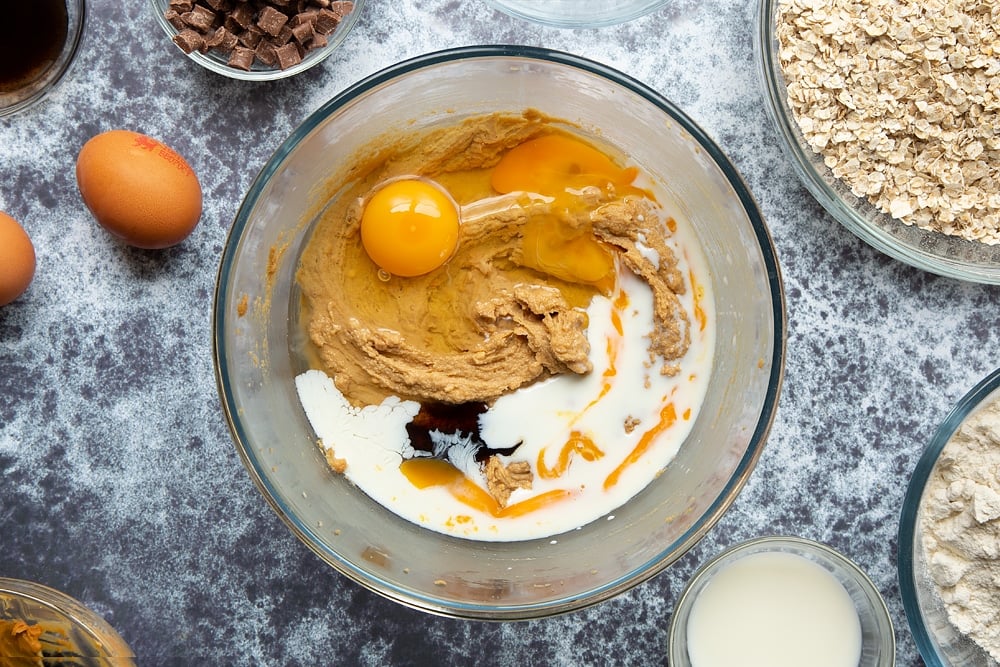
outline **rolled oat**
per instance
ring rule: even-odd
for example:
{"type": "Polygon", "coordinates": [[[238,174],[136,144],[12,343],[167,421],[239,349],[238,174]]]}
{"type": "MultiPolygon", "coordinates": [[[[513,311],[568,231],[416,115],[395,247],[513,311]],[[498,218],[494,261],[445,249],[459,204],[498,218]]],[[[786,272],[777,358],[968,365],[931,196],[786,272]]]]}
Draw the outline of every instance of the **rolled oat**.
{"type": "Polygon", "coordinates": [[[1000,0],[779,0],[777,22],[778,56],[786,83],[788,104],[809,146],[823,158],[826,165],[852,192],[903,223],[988,244],[1000,242],[1000,0]]]}

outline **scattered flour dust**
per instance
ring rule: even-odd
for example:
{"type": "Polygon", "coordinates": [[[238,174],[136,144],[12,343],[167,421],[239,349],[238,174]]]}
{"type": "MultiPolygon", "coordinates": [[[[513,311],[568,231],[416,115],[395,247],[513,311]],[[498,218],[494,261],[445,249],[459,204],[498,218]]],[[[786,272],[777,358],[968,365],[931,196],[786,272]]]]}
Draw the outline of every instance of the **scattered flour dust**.
{"type": "Polygon", "coordinates": [[[1000,663],[1000,394],[994,393],[987,405],[971,416],[946,445],[928,482],[923,501],[922,523],[923,543],[930,573],[937,586],[951,623],[1000,663]]]}

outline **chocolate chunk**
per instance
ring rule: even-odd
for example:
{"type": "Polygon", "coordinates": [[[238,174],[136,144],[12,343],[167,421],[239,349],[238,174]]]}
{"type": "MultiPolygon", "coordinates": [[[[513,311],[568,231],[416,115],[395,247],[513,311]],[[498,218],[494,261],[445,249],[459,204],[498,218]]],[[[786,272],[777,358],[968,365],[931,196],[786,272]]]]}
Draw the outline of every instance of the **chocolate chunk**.
{"type": "Polygon", "coordinates": [[[271,43],[277,48],[284,45],[290,41],[293,35],[292,30],[287,25],[282,27],[282,28],[277,35],[270,38],[271,43]]]}
{"type": "Polygon", "coordinates": [[[289,17],[271,6],[265,6],[259,13],[257,21],[257,25],[267,33],[273,36],[277,36],[288,21],[289,17]]]}
{"type": "Polygon", "coordinates": [[[172,41],[180,47],[182,51],[189,54],[196,50],[203,48],[205,40],[200,33],[190,28],[186,28],[173,37],[172,41]]]}
{"type": "Polygon", "coordinates": [[[250,4],[244,2],[237,5],[229,14],[227,18],[234,22],[244,29],[248,29],[253,23],[255,13],[250,4]]]}
{"type": "Polygon", "coordinates": [[[315,33],[311,22],[306,22],[298,25],[291,29],[293,38],[301,45],[306,46],[310,44],[315,33]]]}
{"type": "Polygon", "coordinates": [[[302,58],[299,48],[296,44],[292,42],[277,48],[276,53],[277,62],[280,69],[284,70],[301,62],[302,58]]]}
{"type": "Polygon", "coordinates": [[[255,49],[258,45],[263,37],[264,33],[257,26],[252,26],[239,35],[238,40],[241,44],[251,49],[255,49]]]}
{"type": "Polygon", "coordinates": [[[216,48],[227,54],[233,51],[236,46],[238,41],[237,36],[224,27],[218,27],[205,41],[205,46],[210,49],[216,48]]]}
{"type": "Polygon", "coordinates": [[[245,71],[250,71],[255,60],[256,56],[255,50],[241,46],[236,46],[230,55],[227,64],[231,67],[245,71]]]}
{"type": "Polygon", "coordinates": [[[342,19],[352,12],[354,8],[354,4],[352,1],[342,0],[337,0],[330,3],[329,9],[338,15],[342,19]]]}
{"type": "Polygon", "coordinates": [[[255,50],[256,58],[263,64],[268,67],[274,67],[277,63],[276,49],[270,42],[262,39],[259,43],[255,50]]]}
{"type": "Polygon", "coordinates": [[[164,12],[164,18],[178,31],[184,30],[187,26],[181,18],[180,13],[171,9],[169,9],[164,12]]]}
{"type": "Polygon", "coordinates": [[[216,16],[216,14],[209,9],[200,5],[196,5],[191,11],[183,13],[181,18],[187,25],[201,33],[205,33],[212,29],[216,16]]]}
{"type": "Polygon", "coordinates": [[[191,11],[195,5],[194,0],[170,0],[169,5],[169,9],[173,10],[180,14],[191,11]]]}
{"type": "Polygon", "coordinates": [[[341,15],[330,9],[321,9],[316,15],[314,23],[314,28],[316,32],[326,35],[330,34],[335,30],[341,19],[341,15]]]}
{"type": "Polygon", "coordinates": [[[328,44],[328,40],[327,36],[320,33],[316,33],[314,32],[312,40],[308,46],[309,50],[316,49],[325,48],[328,44]]]}
{"type": "Polygon", "coordinates": [[[204,0],[208,6],[217,12],[228,12],[233,8],[233,4],[232,0],[204,0]]]}
{"type": "Polygon", "coordinates": [[[292,16],[288,23],[289,26],[293,28],[297,27],[305,23],[313,24],[319,9],[313,8],[299,12],[292,16]]]}

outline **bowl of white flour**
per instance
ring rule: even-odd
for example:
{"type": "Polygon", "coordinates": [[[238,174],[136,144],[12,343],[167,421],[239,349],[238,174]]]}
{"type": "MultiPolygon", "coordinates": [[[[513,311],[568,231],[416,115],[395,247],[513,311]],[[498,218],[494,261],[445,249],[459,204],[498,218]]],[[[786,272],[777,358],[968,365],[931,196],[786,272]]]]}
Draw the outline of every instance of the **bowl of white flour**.
{"type": "Polygon", "coordinates": [[[1000,663],[1000,521],[1000,369],[995,370],[966,394],[946,417],[917,464],[905,498],[900,522],[898,562],[900,589],[910,628],[923,658],[930,667],[943,666],[994,667],[1000,663]]]}

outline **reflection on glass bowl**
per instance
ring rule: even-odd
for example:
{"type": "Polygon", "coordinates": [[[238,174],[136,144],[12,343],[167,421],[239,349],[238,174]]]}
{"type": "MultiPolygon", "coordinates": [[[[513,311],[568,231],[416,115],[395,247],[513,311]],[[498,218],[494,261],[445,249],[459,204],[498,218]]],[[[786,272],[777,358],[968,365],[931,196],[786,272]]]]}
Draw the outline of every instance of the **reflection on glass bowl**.
{"type": "Polygon", "coordinates": [[[595,28],[617,24],[632,20],[653,12],[667,4],[667,0],[485,0],[488,4],[514,17],[560,28],[595,28]]]}
{"type": "Polygon", "coordinates": [[[656,92],[616,71],[571,55],[526,46],[467,47],[429,54],[390,67],[349,88],[316,111],[279,148],[255,180],[239,210],[224,251],[217,286],[213,326],[217,378],[224,407],[238,451],[261,492],[296,535],[328,563],[358,583],[396,601],[431,612],[468,618],[519,619],[548,616],[603,601],[662,571],[696,543],[732,504],[760,455],[775,412],[783,371],[786,322],[781,280],[771,239],[750,193],[729,161],[689,117],[656,92]],[[614,513],[613,520],[599,520],[554,538],[515,542],[474,542],[425,530],[378,505],[327,465],[299,403],[293,379],[302,368],[292,352],[298,342],[296,277],[297,259],[313,219],[329,198],[331,175],[348,173],[347,159],[393,128],[417,131],[496,111],[520,112],[528,108],[574,123],[618,149],[679,202],[706,255],[718,313],[714,361],[704,405],[678,455],[653,483],[614,513]]]}

